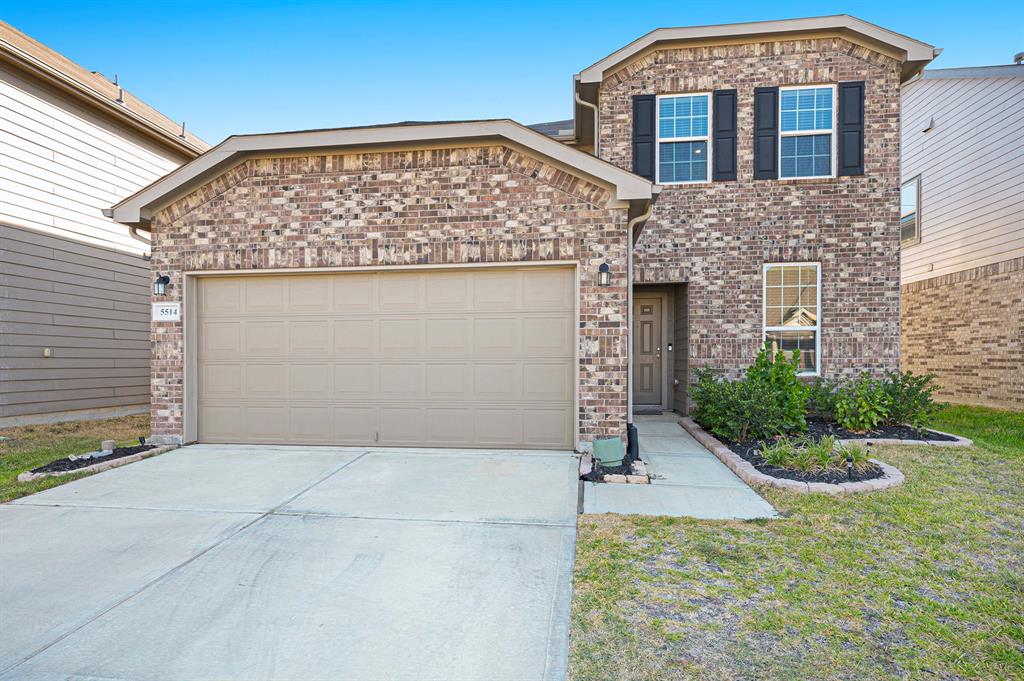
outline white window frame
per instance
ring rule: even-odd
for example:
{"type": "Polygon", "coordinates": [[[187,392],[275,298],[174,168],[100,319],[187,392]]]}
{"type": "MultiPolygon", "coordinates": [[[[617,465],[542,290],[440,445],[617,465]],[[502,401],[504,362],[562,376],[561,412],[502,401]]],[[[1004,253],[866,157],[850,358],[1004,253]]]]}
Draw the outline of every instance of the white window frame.
{"type": "Polygon", "coordinates": [[[837,84],[824,84],[779,87],[779,91],[777,115],[779,135],[777,147],[778,168],[780,180],[798,180],[828,178],[837,178],[837,119],[838,99],[837,84]],[[793,131],[783,132],[781,120],[782,116],[782,92],[812,89],[821,89],[826,87],[832,89],[832,117],[830,130],[800,131],[793,131]],[[781,165],[782,155],[782,138],[787,137],[795,137],[821,135],[822,134],[830,134],[830,173],[826,175],[783,177],[781,165]]]}
{"type": "Polygon", "coordinates": [[[900,225],[901,247],[909,247],[920,243],[922,234],[921,211],[921,206],[922,176],[919,174],[900,184],[900,225]],[[902,196],[903,188],[910,183],[916,183],[916,194],[915,219],[916,235],[910,239],[902,239],[902,196]]]}
{"type": "Polygon", "coordinates": [[[762,347],[767,338],[767,333],[774,331],[815,331],[815,368],[814,372],[802,371],[797,375],[812,377],[821,375],[821,347],[822,343],[821,332],[822,307],[821,288],[821,262],[771,262],[763,264],[762,279],[762,347]],[[770,268],[783,266],[798,267],[806,267],[813,266],[816,270],[816,297],[817,305],[816,324],[812,326],[767,326],[767,274],[770,268]]]}
{"type": "Polygon", "coordinates": [[[655,139],[655,183],[668,186],[706,184],[710,184],[713,170],[712,163],[712,150],[711,137],[713,121],[713,98],[711,92],[680,92],[664,94],[656,96],[655,125],[656,130],[655,139]],[[707,97],[708,107],[708,119],[707,136],[698,136],[662,138],[660,134],[660,103],[662,99],[682,97],[697,97],[702,96],[707,97]],[[707,165],[706,180],[667,182],[662,182],[660,176],[660,147],[662,143],[681,142],[699,142],[706,141],[707,165]]]}

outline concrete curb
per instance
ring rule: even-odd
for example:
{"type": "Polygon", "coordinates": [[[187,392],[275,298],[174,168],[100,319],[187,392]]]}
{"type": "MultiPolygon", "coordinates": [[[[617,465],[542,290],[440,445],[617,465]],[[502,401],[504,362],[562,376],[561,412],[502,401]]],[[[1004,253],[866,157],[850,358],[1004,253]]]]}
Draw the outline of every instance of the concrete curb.
{"type": "MultiPolygon", "coordinates": [[[[810,483],[773,477],[760,472],[752,465],[704,430],[689,417],[679,417],[679,424],[703,446],[710,451],[742,480],[752,486],[770,486],[798,493],[846,494],[878,491],[899,485],[905,481],[905,477],[898,469],[875,459],[869,459],[883,470],[883,476],[872,480],[834,484],[815,482],[810,483]]],[[[917,443],[929,444],[923,441],[902,441],[895,441],[902,444],[917,443]]],[[[871,439],[872,443],[884,443],[884,441],[871,439]]],[[[859,440],[849,440],[854,443],[867,442],[859,440]]]]}
{"type": "Polygon", "coordinates": [[[39,473],[28,471],[18,474],[17,482],[29,482],[50,477],[58,477],[81,473],[95,473],[100,472],[132,463],[176,449],[180,445],[166,445],[125,457],[92,465],[69,471],[59,471],[39,473]]]}

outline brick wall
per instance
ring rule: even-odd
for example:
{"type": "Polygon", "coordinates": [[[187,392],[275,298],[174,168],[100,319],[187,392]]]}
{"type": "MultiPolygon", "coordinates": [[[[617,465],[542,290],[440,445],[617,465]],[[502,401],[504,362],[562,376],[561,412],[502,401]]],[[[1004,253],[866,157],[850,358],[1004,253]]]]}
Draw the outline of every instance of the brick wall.
{"type": "Polygon", "coordinates": [[[762,342],[762,266],[764,262],[817,261],[822,265],[821,374],[828,376],[897,368],[899,360],[899,65],[896,60],[835,37],[726,46],[659,50],[610,75],[600,86],[600,145],[602,159],[631,169],[632,95],[701,92],[731,88],[738,89],[738,181],[664,187],[638,246],[634,271],[636,283],[688,282],[690,329],[689,356],[691,369],[703,366],[721,367],[734,375],[751,362],[762,342]],[[866,81],[865,176],[819,180],[752,180],[754,87],[866,81]]]}
{"type": "Polygon", "coordinates": [[[1024,410],[1024,257],[907,284],[902,287],[903,321],[902,345],[903,349],[902,367],[919,374],[934,373],[940,388],[936,397],[953,402],[1019,410],[1024,410]]]}
{"type": "MultiPolygon", "coordinates": [[[[611,192],[502,145],[434,150],[336,154],[248,160],[161,211],[153,220],[153,271],[171,275],[168,301],[180,300],[184,271],[505,262],[578,261],[580,270],[580,440],[624,433],[626,404],[626,208],[611,207],[611,192]],[[600,263],[607,261],[616,275],[611,287],[597,288],[593,279],[600,263]]],[[[153,323],[152,433],[174,438],[183,434],[183,345],[181,324],[153,323]]]]}

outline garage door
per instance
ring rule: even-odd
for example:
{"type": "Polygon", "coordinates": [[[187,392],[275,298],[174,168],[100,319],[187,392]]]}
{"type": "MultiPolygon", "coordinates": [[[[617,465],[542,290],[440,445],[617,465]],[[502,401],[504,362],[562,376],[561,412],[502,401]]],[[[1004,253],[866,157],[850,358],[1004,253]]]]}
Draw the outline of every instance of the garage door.
{"type": "Polygon", "coordinates": [[[239,443],[544,448],[567,448],[573,445],[575,291],[573,270],[564,268],[494,268],[490,269],[202,278],[198,285],[197,419],[199,440],[214,443],[239,443]]]}

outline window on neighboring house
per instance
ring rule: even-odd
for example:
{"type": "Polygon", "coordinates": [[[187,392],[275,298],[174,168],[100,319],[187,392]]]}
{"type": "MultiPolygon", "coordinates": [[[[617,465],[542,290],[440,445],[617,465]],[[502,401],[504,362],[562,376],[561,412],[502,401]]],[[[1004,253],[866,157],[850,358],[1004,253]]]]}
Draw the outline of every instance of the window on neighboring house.
{"type": "Polygon", "coordinates": [[[818,263],[765,264],[763,281],[764,335],[774,352],[781,350],[790,355],[794,350],[800,350],[799,363],[800,372],[805,375],[817,375],[819,371],[820,351],[820,267],[818,263]]]}
{"type": "Polygon", "coordinates": [[[919,175],[901,186],[901,202],[900,225],[901,241],[903,245],[910,245],[916,243],[920,240],[920,189],[921,179],[919,175]]]}
{"type": "Polygon", "coordinates": [[[780,178],[790,178],[830,177],[834,175],[834,110],[835,90],[834,86],[780,88],[779,100],[780,104],[780,178]]]}
{"type": "Polygon", "coordinates": [[[707,182],[709,177],[709,128],[710,94],[670,95],[658,97],[658,109],[657,182],[663,184],[674,184],[707,182]]]}

